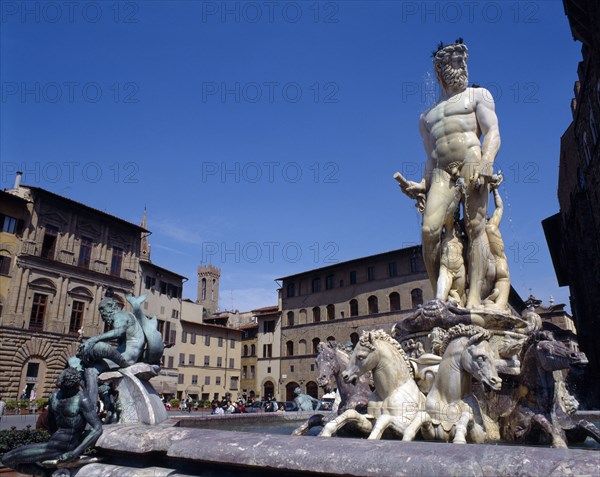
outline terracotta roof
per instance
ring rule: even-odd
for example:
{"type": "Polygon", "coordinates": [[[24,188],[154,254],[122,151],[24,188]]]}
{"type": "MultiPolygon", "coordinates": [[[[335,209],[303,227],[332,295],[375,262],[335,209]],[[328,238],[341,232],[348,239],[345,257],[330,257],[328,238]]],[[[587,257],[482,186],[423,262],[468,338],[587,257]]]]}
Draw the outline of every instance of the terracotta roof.
{"type": "Polygon", "coordinates": [[[249,324],[240,325],[238,328],[241,330],[256,328],[258,327],[258,323],[247,323],[249,324]]]}
{"type": "Polygon", "coordinates": [[[259,312],[269,312],[278,311],[279,309],[277,305],[273,305],[275,306],[269,306],[255,309],[251,310],[252,313],[259,312]]]}
{"type": "Polygon", "coordinates": [[[166,272],[172,275],[182,278],[187,281],[189,279],[188,278],[184,276],[165,268],[157,265],[152,262],[146,261],[141,261],[140,263],[142,267],[145,266],[151,267],[159,270],[160,271],[166,272]]]}

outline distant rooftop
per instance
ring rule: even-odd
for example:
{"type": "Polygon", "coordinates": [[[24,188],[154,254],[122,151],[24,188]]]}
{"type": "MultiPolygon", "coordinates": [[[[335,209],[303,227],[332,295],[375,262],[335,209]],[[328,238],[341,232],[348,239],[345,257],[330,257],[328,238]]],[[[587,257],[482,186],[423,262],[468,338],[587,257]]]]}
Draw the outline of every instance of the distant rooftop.
{"type": "MultiPolygon", "coordinates": [[[[121,218],[77,201],[36,186],[26,185],[24,184],[19,187],[24,188],[47,195],[56,199],[64,201],[72,205],[87,209],[103,216],[107,218],[118,222],[129,227],[135,228],[142,232],[150,233],[150,231],[137,224],[127,221],[121,218]]],[[[12,189],[6,189],[3,191],[18,198],[19,196],[10,191],[12,189]]]]}
{"type": "Polygon", "coordinates": [[[407,254],[421,253],[421,245],[418,245],[392,250],[372,255],[357,258],[342,262],[338,262],[324,267],[320,267],[279,278],[275,280],[286,280],[304,275],[312,274],[318,272],[325,272],[337,268],[362,261],[371,260],[379,258],[383,258],[387,255],[404,254],[409,255],[407,254]]]}

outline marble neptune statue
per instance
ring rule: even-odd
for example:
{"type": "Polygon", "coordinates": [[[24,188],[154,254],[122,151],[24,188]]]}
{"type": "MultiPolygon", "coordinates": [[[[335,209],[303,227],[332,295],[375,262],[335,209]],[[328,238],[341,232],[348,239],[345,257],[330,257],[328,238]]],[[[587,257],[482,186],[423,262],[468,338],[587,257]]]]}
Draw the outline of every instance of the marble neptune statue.
{"type": "Polygon", "coordinates": [[[480,87],[467,87],[468,77],[467,65],[468,48],[459,38],[455,43],[445,46],[441,44],[433,56],[434,69],[441,93],[439,101],[420,116],[419,127],[427,157],[424,178],[418,183],[406,179],[396,172],[395,177],[404,193],[417,201],[417,206],[423,214],[422,231],[423,252],[426,269],[437,298],[445,301],[449,296],[467,309],[481,309],[485,306],[500,311],[506,310],[508,294],[497,291],[496,263],[501,263],[502,291],[510,289],[505,264],[493,252],[504,251],[498,240],[497,224],[489,231],[495,234],[490,248],[487,215],[489,192],[500,180],[493,173],[493,165],[500,146],[500,136],[493,98],[489,91],[480,87]],[[466,288],[463,280],[456,280],[456,274],[460,273],[463,266],[466,270],[466,288]],[[464,236],[452,223],[456,221],[464,225],[464,236]],[[463,211],[462,222],[457,205],[459,200],[463,211]],[[465,240],[465,254],[461,253],[464,246],[456,240],[465,240]],[[440,273],[451,273],[451,276],[440,278],[440,273]],[[459,290],[447,284],[457,282],[459,290]],[[455,300],[459,294],[465,295],[461,300],[455,300]]]}

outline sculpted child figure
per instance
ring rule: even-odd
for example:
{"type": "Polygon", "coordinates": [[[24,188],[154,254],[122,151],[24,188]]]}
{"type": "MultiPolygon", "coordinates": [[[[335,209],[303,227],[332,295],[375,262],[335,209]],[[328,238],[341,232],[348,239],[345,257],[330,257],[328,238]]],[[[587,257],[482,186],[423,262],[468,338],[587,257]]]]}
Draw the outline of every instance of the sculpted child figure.
{"type": "Polygon", "coordinates": [[[486,224],[486,233],[488,237],[491,257],[495,273],[493,289],[489,297],[484,301],[487,308],[494,308],[504,312],[507,309],[510,290],[510,275],[502,237],[499,229],[499,225],[503,214],[503,202],[498,189],[503,180],[503,174],[499,173],[490,184],[494,199],[495,209],[493,214],[486,224]]]}
{"type": "Polygon", "coordinates": [[[448,208],[444,225],[444,231],[441,251],[440,270],[437,285],[436,299],[444,301],[450,298],[456,302],[459,306],[464,306],[464,300],[466,281],[466,271],[463,254],[463,244],[462,231],[458,215],[462,196],[460,186],[459,179],[455,188],[455,194],[454,199],[448,208]]]}

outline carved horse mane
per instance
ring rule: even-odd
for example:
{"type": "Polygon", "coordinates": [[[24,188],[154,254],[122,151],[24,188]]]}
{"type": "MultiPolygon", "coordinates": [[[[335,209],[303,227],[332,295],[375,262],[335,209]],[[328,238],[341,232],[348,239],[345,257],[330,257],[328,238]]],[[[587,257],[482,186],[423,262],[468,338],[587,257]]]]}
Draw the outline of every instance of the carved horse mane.
{"type": "Polygon", "coordinates": [[[355,383],[347,383],[343,380],[342,373],[349,362],[352,351],[352,345],[349,343],[339,343],[330,341],[326,343],[319,343],[318,347],[317,366],[319,370],[319,385],[325,389],[324,379],[328,379],[328,385],[331,386],[331,380],[335,381],[339,393],[340,401],[338,411],[338,415],[350,408],[359,410],[365,413],[367,404],[371,391],[370,384],[372,380],[371,373],[366,373],[359,378],[355,383]]]}
{"type": "Polygon", "coordinates": [[[398,352],[408,369],[412,379],[414,379],[414,371],[411,363],[406,353],[400,343],[383,330],[379,329],[380,330],[368,331],[363,331],[359,339],[359,344],[372,351],[375,351],[375,346],[371,342],[369,337],[375,340],[386,342],[394,347],[398,352]]]}
{"type": "Polygon", "coordinates": [[[467,343],[467,346],[483,340],[489,340],[491,337],[491,332],[485,329],[475,325],[469,325],[459,324],[449,329],[446,334],[440,347],[440,355],[443,356],[449,344],[455,339],[461,337],[471,337],[467,343]]]}

